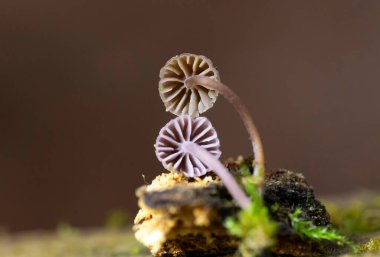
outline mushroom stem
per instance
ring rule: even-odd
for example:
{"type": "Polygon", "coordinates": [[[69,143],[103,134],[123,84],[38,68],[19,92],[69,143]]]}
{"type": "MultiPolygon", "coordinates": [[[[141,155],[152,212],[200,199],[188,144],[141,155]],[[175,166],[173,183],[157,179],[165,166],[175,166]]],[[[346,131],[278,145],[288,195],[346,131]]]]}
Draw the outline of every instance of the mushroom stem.
{"type": "Polygon", "coordinates": [[[234,178],[223,164],[216,158],[205,149],[197,144],[192,142],[184,142],[182,145],[182,150],[194,156],[203,162],[219,176],[226,187],[229,191],[232,196],[236,201],[241,208],[246,208],[252,202],[237,183],[234,178]]]}
{"type": "Polygon", "coordinates": [[[219,81],[213,79],[209,77],[197,75],[194,75],[185,80],[185,86],[188,88],[192,88],[201,85],[206,88],[214,90],[220,93],[232,104],[235,109],[239,114],[249,135],[249,137],[252,143],[254,156],[255,160],[254,167],[254,176],[260,176],[265,169],[265,165],[264,152],[262,142],[258,130],[255,125],[252,118],[249,113],[246,107],[240,99],[235,92],[234,92],[227,86],[219,81]]]}

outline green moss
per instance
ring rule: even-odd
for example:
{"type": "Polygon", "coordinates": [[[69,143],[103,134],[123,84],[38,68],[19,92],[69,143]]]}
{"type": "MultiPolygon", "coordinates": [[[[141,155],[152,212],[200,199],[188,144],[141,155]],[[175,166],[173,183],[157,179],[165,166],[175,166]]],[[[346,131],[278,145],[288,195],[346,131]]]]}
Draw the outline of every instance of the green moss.
{"type": "Polygon", "coordinates": [[[141,253],[142,252],[142,248],[140,246],[136,246],[132,248],[130,252],[132,255],[136,255],[141,253]]]}
{"type": "Polygon", "coordinates": [[[121,210],[114,210],[107,216],[105,224],[107,228],[118,229],[126,227],[130,222],[129,216],[125,211],[121,210]]]}
{"type": "Polygon", "coordinates": [[[69,223],[65,222],[60,222],[57,227],[57,230],[56,230],[59,237],[64,238],[73,238],[78,236],[80,231],[70,225],[69,223]]]}
{"type": "Polygon", "coordinates": [[[338,204],[337,202],[325,201],[326,207],[330,215],[332,224],[340,231],[347,234],[359,234],[375,232],[380,230],[380,196],[376,196],[372,197],[359,197],[352,200],[344,204],[338,204]]]}
{"type": "Polygon", "coordinates": [[[251,175],[252,174],[250,170],[249,166],[246,162],[242,162],[240,165],[239,169],[237,173],[239,177],[247,177],[251,175]]]}
{"type": "Polygon", "coordinates": [[[272,212],[275,212],[279,210],[281,206],[280,205],[277,201],[275,204],[274,202],[273,206],[272,204],[270,208],[272,212]]]}
{"type": "Polygon", "coordinates": [[[380,237],[378,238],[373,238],[368,241],[368,242],[361,244],[358,246],[358,250],[361,252],[380,252],[380,237]]]}
{"type": "Polygon", "coordinates": [[[296,233],[302,237],[305,237],[313,240],[318,241],[326,240],[335,242],[342,245],[346,245],[350,247],[355,252],[357,252],[357,248],[354,243],[349,240],[344,236],[340,234],[334,229],[330,227],[326,226],[318,226],[314,225],[311,221],[306,220],[301,217],[302,211],[301,209],[297,208],[294,213],[290,214],[289,216],[291,223],[292,227],[296,232],[296,233]]]}
{"type": "MultiPolygon", "coordinates": [[[[99,230],[95,229],[77,231],[74,237],[61,236],[54,233],[30,232],[17,235],[0,235],[0,256],[3,257],[62,257],[147,257],[151,255],[146,248],[142,246],[136,241],[130,228],[124,230],[104,229],[99,230]]],[[[67,226],[61,226],[62,230],[67,232],[67,226]]]]}
{"type": "Polygon", "coordinates": [[[274,245],[276,241],[276,236],[277,224],[270,217],[269,212],[263,201],[261,196],[258,191],[256,181],[247,168],[244,164],[239,171],[242,176],[242,182],[246,190],[252,201],[250,206],[240,211],[237,218],[230,218],[226,220],[225,225],[231,234],[241,238],[241,242],[239,246],[239,250],[243,257],[250,257],[258,255],[261,251],[274,245]]]}

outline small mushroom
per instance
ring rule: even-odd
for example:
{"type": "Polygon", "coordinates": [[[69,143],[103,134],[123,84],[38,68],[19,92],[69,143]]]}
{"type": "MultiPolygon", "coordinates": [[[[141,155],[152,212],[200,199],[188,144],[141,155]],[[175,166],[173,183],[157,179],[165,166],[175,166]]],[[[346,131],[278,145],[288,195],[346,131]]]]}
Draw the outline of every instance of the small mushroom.
{"type": "Polygon", "coordinates": [[[212,154],[215,158],[219,158],[221,154],[220,147],[220,143],[215,130],[209,120],[204,117],[192,118],[188,115],[184,115],[172,120],[161,129],[155,145],[157,158],[160,160],[165,168],[172,167],[176,170],[184,173],[188,177],[202,176],[211,170],[196,157],[192,156],[183,150],[181,146],[186,142],[193,142],[204,148],[212,154]]]}
{"type": "Polygon", "coordinates": [[[248,133],[252,144],[254,156],[254,175],[260,177],[265,169],[265,162],[263,146],[259,133],[246,107],[237,95],[227,86],[221,82],[217,71],[210,60],[205,56],[186,53],[176,56],[170,59],[160,71],[160,81],[159,83],[160,95],[167,109],[176,115],[187,114],[195,117],[212,107],[217,98],[218,93],[222,94],[233,106],[240,116],[248,133]]]}
{"type": "Polygon", "coordinates": [[[207,172],[212,170],[219,176],[228,190],[240,207],[245,208],[250,204],[250,200],[246,195],[226,168],[219,160],[221,153],[219,149],[220,143],[216,132],[211,123],[208,119],[203,117],[193,118],[188,115],[184,116],[180,116],[170,121],[161,129],[156,141],[155,147],[157,158],[161,161],[165,168],[173,167],[175,171],[182,172],[186,176],[190,177],[201,176],[207,172]]]}
{"type": "Polygon", "coordinates": [[[178,116],[183,115],[189,115],[193,117],[198,117],[200,113],[203,113],[213,106],[217,98],[218,94],[215,90],[206,88],[201,85],[195,85],[190,88],[186,87],[185,80],[195,75],[204,76],[216,81],[220,80],[218,71],[217,70],[209,59],[202,55],[186,54],[181,54],[170,59],[160,71],[159,92],[167,110],[178,116]]]}

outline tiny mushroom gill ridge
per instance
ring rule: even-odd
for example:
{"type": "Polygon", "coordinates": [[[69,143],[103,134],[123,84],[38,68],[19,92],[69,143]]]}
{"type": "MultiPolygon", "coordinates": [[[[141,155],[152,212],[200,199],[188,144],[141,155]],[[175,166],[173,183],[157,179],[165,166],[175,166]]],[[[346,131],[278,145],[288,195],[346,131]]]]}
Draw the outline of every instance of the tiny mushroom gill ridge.
{"type": "Polygon", "coordinates": [[[233,90],[221,82],[218,71],[209,58],[202,55],[186,53],[172,57],[160,70],[159,92],[167,111],[169,111],[178,116],[187,114],[193,117],[195,117],[211,108],[216,100],[219,93],[223,95],[233,106],[240,116],[248,133],[252,144],[254,156],[254,175],[260,177],[265,170],[265,162],[263,146],[259,133],[247,108],[233,90]]]}
{"type": "Polygon", "coordinates": [[[187,142],[192,142],[197,144],[211,153],[215,158],[219,158],[221,154],[220,147],[220,143],[217,134],[210,121],[204,117],[191,118],[191,117],[187,115],[185,116],[180,116],[168,122],[160,131],[155,144],[156,154],[157,157],[162,163],[165,168],[172,167],[176,170],[184,173],[188,177],[202,176],[211,170],[196,157],[191,155],[182,148],[183,144],[187,142]]]}
{"type": "Polygon", "coordinates": [[[207,118],[201,117],[193,118],[188,115],[184,116],[180,116],[168,122],[160,131],[155,144],[157,158],[161,161],[165,168],[171,167],[189,177],[199,176],[203,175],[212,170],[219,176],[230,193],[241,208],[246,208],[250,203],[250,199],[244,192],[224,165],[219,160],[221,153],[219,149],[220,145],[216,132],[211,123],[207,118]]]}
{"type": "Polygon", "coordinates": [[[194,85],[189,89],[184,82],[189,78],[196,75],[208,77],[208,78],[216,81],[220,80],[218,71],[207,57],[200,55],[189,54],[185,53],[172,58],[160,69],[159,94],[167,110],[178,116],[181,115],[188,115],[195,117],[211,108],[217,99],[218,94],[216,90],[211,89],[204,87],[201,85],[194,85]]]}

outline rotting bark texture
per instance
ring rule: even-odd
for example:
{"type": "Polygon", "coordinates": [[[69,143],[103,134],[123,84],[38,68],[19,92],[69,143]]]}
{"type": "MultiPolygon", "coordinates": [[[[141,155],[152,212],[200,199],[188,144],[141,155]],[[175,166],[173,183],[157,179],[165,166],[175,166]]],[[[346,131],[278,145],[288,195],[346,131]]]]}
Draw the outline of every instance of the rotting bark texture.
{"type": "MultiPolygon", "coordinates": [[[[229,235],[223,225],[224,219],[228,216],[235,215],[239,209],[232,201],[231,197],[223,186],[220,180],[211,173],[196,179],[187,178],[181,175],[162,174],[153,181],[154,187],[144,186],[138,190],[139,204],[141,209],[135,220],[135,227],[137,238],[151,249],[153,255],[158,256],[221,256],[232,253],[236,250],[238,243],[237,239],[229,235]],[[160,232],[160,240],[156,240],[152,243],[150,236],[151,231],[160,232]],[[166,182],[169,186],[165,187],[166,182]]],[[[312,221],[316,226],[329,225],[329,216],[324,206],[315,198],[312,187],[308,185],[302,174],[286,170],[278,170],[272,172],[268,172],[265,178],[263,197],[273,219],[279,222],[278,235],[281,244],[274,250],[278,253],[290,256],[305,256],[318,250],[314,244],[296,236],[290,224],[289,215],[294,212],[296,208],[302,208],[302,218],[312,221]],[[297,242],[297,247],[294,247],[294,242],[297,242]]],[[[233,175],[238,176],[240,165],[235,163],[229,163],[227,167],[233,175]]],[[[250,163],[249,159],[243,163],[250,163]]]]}
{"type": "Polygon", "coordinates": [[[330,219],[325,207],[314,195],[313,188],[307,184],[305,177],[300,173],[296,173],[285,169],[281,169],[276,171],[268,173],[265,179],[265,184],[263,197],[266,204],[270,211],[273,218],[279,222],[279,235],[284,236],[293,234],[290,223],[289,214],[294,212],[298,208],[302,209],[302,217],[307,220],[312,221],[317,226],[324,226],[329,225],[330,219]]]}

